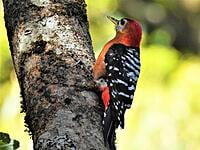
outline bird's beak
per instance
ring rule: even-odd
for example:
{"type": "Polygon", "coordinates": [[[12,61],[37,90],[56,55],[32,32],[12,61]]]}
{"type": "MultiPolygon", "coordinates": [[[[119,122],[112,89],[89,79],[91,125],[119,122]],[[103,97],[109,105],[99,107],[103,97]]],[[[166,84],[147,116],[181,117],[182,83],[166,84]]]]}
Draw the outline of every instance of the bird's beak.
{"type": "Polygon", "coordinates": [[[118,20],[112,17],[108,16],[106,17],[111,21],[116,25],[117,25],[118,21],[118,20]]]}

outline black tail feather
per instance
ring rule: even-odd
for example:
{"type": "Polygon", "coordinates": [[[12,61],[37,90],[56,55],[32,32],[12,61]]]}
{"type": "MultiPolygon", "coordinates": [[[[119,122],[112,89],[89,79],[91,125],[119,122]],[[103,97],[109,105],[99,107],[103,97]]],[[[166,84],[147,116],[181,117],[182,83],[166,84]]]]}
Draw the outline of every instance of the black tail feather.
{"type": "Polygon", "coordinates": [[[109,139],[111,140],[108,140],[109,148],[112,150],[116,150],[115,142],[116,138],[116,134],[114,129],[110,135],[109,134],[109,139]]]}
{"type": "Polygon", "coordinates": [[[115,143],[116,136],[115,129],[119,126],[119,122],[116,117],[114,107],[113,109],[112,105],[109,105],[109,106],[105,112],[104,111],[103,127],[103,132],[105,145],[107,146],[107,144],[108,144],[111,150],[116,150],[115,143]]]}
{"type": "Polygon", "coordinates": [[[124,128],[124,115],[126,110],[125,109],[121,109],[121,113],[117,115],[119,115],[121,121],[120,122],[120,126],[123,130],[124,128]]]}

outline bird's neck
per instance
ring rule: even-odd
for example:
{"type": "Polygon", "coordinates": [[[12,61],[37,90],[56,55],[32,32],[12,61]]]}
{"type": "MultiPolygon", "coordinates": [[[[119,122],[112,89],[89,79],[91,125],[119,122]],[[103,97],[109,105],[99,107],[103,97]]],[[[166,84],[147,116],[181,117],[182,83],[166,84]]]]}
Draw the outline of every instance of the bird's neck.
{"type": "MultiPolygon", "coordinates": [[[[135,36],[132,34],[121,33],[117,32],[116,36],[106,44],[105,45],[99,56],[100,59],[99,60],[104,59],[105,56],[110,47],[114,44],[122,44],[129,47],[138,47],[139,49],[140,45],[140,41],[141,37],[139,36],[135,36]]],[[[98,62],[98,60],[96,61],[98,62]]]]}
{"type": "Polygon", "coordinates": [[[133,35],[135,34],[126,33],[128,34],[124,33],[116,33],[116,35],[113,40],[115,44],[116,43],[119,43],[127,46],[134,47],[139,47],[140,45],[140,39],[138,39],[139,37],[133,35]]]}

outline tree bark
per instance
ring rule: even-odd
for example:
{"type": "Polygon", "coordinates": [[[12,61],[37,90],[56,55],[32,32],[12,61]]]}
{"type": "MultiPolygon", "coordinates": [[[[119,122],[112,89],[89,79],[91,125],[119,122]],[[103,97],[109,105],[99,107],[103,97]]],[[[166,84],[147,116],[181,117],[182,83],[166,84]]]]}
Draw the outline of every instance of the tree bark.
{"type": "Polygon", "coordinates": [[[53,150],[57,149],[90,150],[101,150],[106,149],[104,146],[101,125],[102,108],[98,98],[94,91],[94,84],[91,72],[91,67],[95,60],[90,37],[88,30],[88,24],[84,0],[3,0],[4,5],[5,19],[10,48],[16,73],[20,85],[22,99],[23,97],[22,106],[23,112],[26,112],[25,122],[32,136],[34,145],[34,149],[38,150],[43,149],[53,150]]]}

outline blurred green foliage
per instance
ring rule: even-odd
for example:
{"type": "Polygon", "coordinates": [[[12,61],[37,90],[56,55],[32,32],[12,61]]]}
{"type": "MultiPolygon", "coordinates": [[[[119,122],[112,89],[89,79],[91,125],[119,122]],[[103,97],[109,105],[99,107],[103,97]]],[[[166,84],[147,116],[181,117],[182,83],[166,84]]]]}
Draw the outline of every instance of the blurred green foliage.
{"type": "MultiPolygon", "coordinates": [[[[199,92],[200,86],[200,61],[198,53],[200,53],[200,0],[175,0],[171,1],[163,0],[112,0],[100,1],[86,0],[87,5],[87,10],[90,26],[90,31],[96,56],[98,55],[103,45],[115,35],[114,27],[112,23],[107,20],[106,16],[109,15],[116,17],[116,18],[127,17],[135,18],[141,22],[143,27],[143,38],[141,50],[141,64],[142,62],[141,74],[135,95],[134,104],[126,114],[125,130],[119,129],[117,133],[117,145],[120,150],[199,150],[200,148],[200,96],[199,92]]],[[[30,138],[25,130],[23,118],[25,114],[20,114],[20,95],[19,88],[13,68],[4,24],[3,15],[2,1],[0,1],[0,131],[8,133],[14,138],[20,141],[20,148],[23,150],[32,149],[32,143],[30,138]]]]}
{"type": "Polygon", "coordinates": [[[3,150],[14,150],[18,148],[19,148],[19,141],[10,139],[10,138],[9,134],[0,132],[0,149],[3,150]]]}

